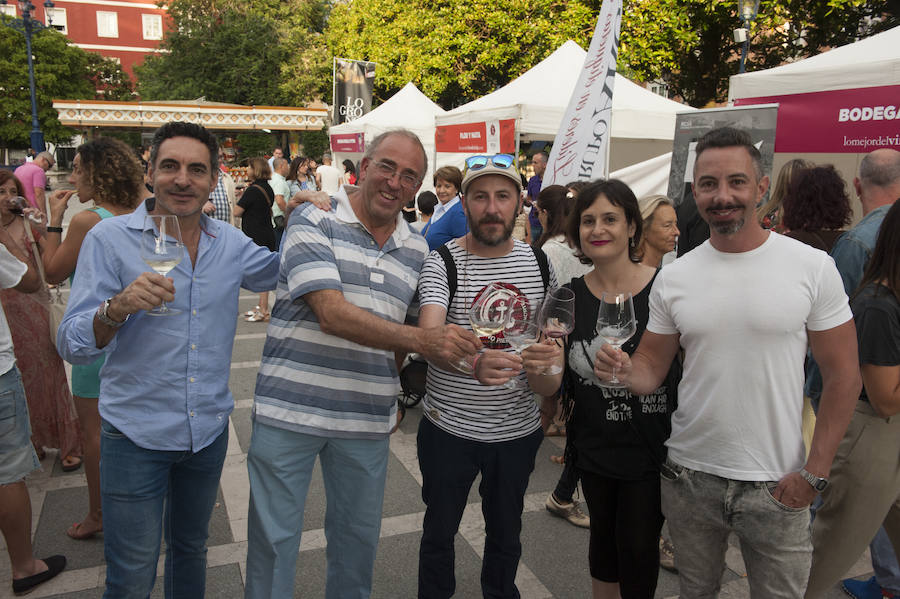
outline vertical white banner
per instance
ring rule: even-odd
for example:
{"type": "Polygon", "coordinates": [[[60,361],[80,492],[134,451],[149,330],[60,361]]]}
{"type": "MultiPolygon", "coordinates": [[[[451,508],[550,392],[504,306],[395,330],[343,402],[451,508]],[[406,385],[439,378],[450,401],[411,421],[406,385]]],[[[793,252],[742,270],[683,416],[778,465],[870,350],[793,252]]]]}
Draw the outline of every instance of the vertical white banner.
{"type": "Polygon", "coordinates": [[[604,0],[583,68],[554,141],[542,183],[542,188],[556,184],[562,185],[577,180],[593,180],[607,175],[611,127],[612,105],[623,4],[623,0],[604,0]]]}

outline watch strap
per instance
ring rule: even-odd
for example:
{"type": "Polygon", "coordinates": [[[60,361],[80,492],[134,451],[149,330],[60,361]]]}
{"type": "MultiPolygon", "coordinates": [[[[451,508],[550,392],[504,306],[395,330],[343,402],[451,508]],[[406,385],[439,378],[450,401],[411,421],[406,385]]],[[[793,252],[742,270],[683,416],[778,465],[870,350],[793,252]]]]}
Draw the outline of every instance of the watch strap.
{"type": "Polygon", "coordinates": [[[828,479],[814,475],[802,467],[799,472],[802,477],[817,491],[821,492],[828,486],[828,479]]]}
{"type": "Polygon", "coordinates": [[[96,314],[98,319],[104,324],[113,328],[119,328],[127,322],[131,314],[126,314],[125,319],[121,322],[111,319],[108,314],[108,309],[112,298],[108,298],[102,303],[98,309],[96,314]]]}

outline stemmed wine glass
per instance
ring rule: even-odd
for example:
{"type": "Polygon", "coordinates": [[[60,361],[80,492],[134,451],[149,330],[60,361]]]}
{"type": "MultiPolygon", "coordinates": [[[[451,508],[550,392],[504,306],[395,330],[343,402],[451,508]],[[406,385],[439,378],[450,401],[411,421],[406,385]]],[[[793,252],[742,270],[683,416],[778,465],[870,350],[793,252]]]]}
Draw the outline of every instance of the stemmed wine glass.
{"type": "MultiPolygon", "coordinates": [[[[159,274],[165,276],[182,261],[184,254],[184,247],[177,217],[172,215],[146,215],[141,240],[141,257],[148,266],[159,274]]],[[[146,312],[154,316],[166,316],[180,313],[180,310],[169,308],[163,300],[161,305],[146,312]]]]}
{"type": "MultiPolygon", "coordinates": [[[[543,333],[548,337],[558,339],[566,336],[574,330],[575,320],[574,310],[575,296],[572,290],[564,287],[560,287],[549,291],[541,307],[538,322],[543,333]]],[[[562,373],[562,367],[555,363],[544,373],[552,375],[562,373]]]]}
{"type": "MultiPolygon", "coordinates": [[[[538,342],[540,335],[540,328],[535,321],[528,299],[523,296],[517,296],[510,301],[506,324],[504,330],[504,338],[514,350],[517,355],[521,355],[521,351],[538,342]]],[[[514,376],[501,386],[511,389],[520,389],[526,387],[519,381],[518,376],[514,376]]]]}
{"type": "MultiPolygon", "coordinates": [[[[468,314],[470,324],[474,332],[480,337],[492,337],[503,330],[506,322],[509,300],[512,292],[499,282],[492,282],[483,289],[470,307],[468,314]]],[[[462,358],[455,366],[460,371],[469,374],[473,374],[473,362],[466,358],[462,358]]]]}
{"type": "MultiPolygon", "coordinates": [[[[632,296],[629,292],[619,293],[603,292],[600,299],[596,329],[599,336],[616,349],[620,349],[623,344],[635,334],[637,329],[632,296]]],[[[616,370],[614,366],[610,381],[600,381],[601,386],[609,388],[622,388],[626,386],[616,377],[616,370]]]]}

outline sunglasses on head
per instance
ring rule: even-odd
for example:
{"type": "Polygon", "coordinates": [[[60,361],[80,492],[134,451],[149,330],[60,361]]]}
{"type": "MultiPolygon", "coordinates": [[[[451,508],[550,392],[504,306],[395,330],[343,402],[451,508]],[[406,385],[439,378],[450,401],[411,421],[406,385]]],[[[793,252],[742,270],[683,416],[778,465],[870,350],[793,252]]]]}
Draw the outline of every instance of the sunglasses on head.
{"type": "Polygon", "coordinates": [[[514,163],[515,159],[511,154],[496,154],[492,156],[479,155],[477,156],[472,156],[466,159],[466,166],[467,170],[479,170],[486,167],[490,164],[499,168],[508,168],[514,163]]]}

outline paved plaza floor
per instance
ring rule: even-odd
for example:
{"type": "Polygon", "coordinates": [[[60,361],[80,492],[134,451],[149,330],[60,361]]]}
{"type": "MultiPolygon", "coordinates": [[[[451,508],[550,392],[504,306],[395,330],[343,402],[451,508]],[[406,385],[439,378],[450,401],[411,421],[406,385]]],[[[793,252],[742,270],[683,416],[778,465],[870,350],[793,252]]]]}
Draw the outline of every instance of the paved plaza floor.
{"type": "MultiPolygon", "coordinates": [[[[266,324],[239,321],[232,361],[230,385],[237,404],[230,420],[230,441],[218,498],[210,526],[207,597],[211,599],[243,598],[247,534],[248,480],[245,460],[251,433],[250,414],[254,384],[266,330],[266,324]]],[[[523,555],[516,580],[523,599],[578,599],[591,597],[587,560],[588,531],[575,527],[545,511],[545,497],[555,487],[561,468],[550,461],[550,456],[561,451],[563,438],[547,438],[541,446],[527,493],[522,533],[523,555]]],[[[73,541],[64,531],[87,512],[87,495],[83,470],[63,474],[54,452],[48,452],[43,469],[27,478],[33,506],[35,549],[38,557],[61,553],[69,559],[66,571],[28,596],[36,598],[101,599],[105,574],[102,536],[89,541],[73,541]]],[[[421,477],[416,456],[416,431],[422,410],[413,407],[391,442],[381,537],[375,569],[372,597],[378,599],[410,599],[415,598],[419,542],[424,508],[421,498],[421,477]]],[[[324,490],[320,473],[314,475],[305,509],[304,533],[297,563],[295,598],[323,598],[325,585],[324,490]]],[[[480,598],[479,576],[484,537],[476,480],[456,543],[457,598],[468,599],[480,598]]],[[[728,553],[721,598],[744,598],[750,595],[739,550],[733,541],[728,553]]],[[[11,575],[4,545],[0,551],[0,598],[11,597],[11,575]]],[[[678,597],[677,577],[665,571],[660,572],[657,598],[678,597]]],[[[864,577],[872,575],[867,552],[849,574],[864,577]]],[[[243,290],[240,301],[242,312],[253,307],[258,296],[243,290]]],[[[162,585],[159,578],[151,598],[163,598],[162,585]]],[[[837,587],[828,594],[828,599],[845,597],[837,587]]],[[[157,573],[162,574],[162,559],[157,573]]]]}

